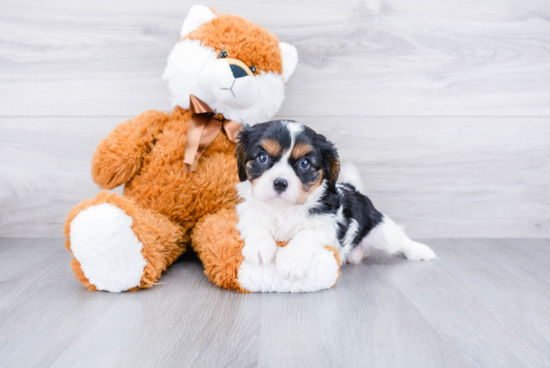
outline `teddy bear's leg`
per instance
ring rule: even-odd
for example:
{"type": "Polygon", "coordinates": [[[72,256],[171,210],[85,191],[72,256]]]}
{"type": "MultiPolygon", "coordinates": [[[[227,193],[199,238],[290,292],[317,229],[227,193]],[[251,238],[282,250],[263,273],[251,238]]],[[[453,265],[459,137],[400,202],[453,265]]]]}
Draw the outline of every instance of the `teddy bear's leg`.
{"type": "Polygon", "coordinates": [[[245,261],[241,251],[245,244],[236,228],[239,219],[234,209],[224,209],[217,213],[206,216],[200,220],[194,228],[192,234],[192,244],[203,264],[209,280],[218,286],[243,292],[306,292],[327,289],[335,285],[339,275],[340,258],[336,249],[329,247],[322,248],[313,257],[311,270],[306,277],[296,280],[291,280],[279,276],[274,263],[267,265],[254,265],[245,261]]]}
{"type": "Polygon", "coordinates": [[[73,270],[78,280],[90,290],[103,290],[112,292],[131,291],[152,286],[159,278],[162,272],[182,254],[189,239],[188,234],[179,226],[170,221],[166,216],[138,206],[132,199],[112,193],[102,192],[94,198],[83,201],[68,213],[65,225],[66,248],[70,250],[74,257],[71,262],[73,270]]]}
{"type": "Polygon", "coordinates": [[[216,213],[205,216],[195,225],[191,235],[191,244],[202,262],[205,269],[205,273],[211,282],[221,287],[229,289],[235,289],[242,292],[248,292],[242,288],[237,280],[239,269],[244,259],[242,255],[242,250],[244,243],[235,227],[238,221],[235,210],[223,209],[216,213]]]}

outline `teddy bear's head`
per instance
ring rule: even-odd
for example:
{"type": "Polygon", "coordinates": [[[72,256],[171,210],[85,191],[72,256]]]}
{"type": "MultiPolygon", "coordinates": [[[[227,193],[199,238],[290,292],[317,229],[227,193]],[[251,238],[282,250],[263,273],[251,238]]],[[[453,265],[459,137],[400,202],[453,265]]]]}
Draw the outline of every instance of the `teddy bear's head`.
{"type": "Polygon", "coordinates": [[[191,94],[209,105],[211,109],[227,118],[243,124],[253,124],[268,120],[274,116],[280,108],[284,98],[284,84],[292,74],[298,62],[297,52],[294,47],[278,40],[276,36],[256,24],[237,16],[216,13],[206,6],[196,4],[190,10],[181,30],[181,40],[172,50],[163,76],[172,94],[172,103],[183,108],[189,108],[191,94]]]}

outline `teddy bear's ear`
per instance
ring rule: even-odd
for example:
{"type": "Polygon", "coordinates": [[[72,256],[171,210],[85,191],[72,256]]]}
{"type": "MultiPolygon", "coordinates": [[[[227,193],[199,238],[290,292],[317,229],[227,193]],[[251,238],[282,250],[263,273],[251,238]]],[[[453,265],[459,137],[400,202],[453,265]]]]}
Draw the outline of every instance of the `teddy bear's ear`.
{"type": "Polygon", "coordinates": [[[297,51],[295,47],[289,44],[284,42],[280,42],[279,46],[282,55],[283,79],[284,82],[287,82],[294,71],[297,65],[298,61],[298,55],[297,51]]]}
{"type": "Polygon", "coordinates": [[[201,25],[213,19],[216,15],[212,9],[206,6],[202,5],[195,5],[191,7],[189,12],[185,20],[184,20],[180,34],[181,38],[185,37],[191,32],[197,29],[201,25]]]}

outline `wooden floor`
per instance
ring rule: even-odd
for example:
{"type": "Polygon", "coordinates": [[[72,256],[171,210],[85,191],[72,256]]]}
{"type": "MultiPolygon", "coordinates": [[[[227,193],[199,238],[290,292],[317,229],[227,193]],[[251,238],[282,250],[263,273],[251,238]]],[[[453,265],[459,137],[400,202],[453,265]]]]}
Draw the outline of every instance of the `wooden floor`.
{"type": "Polygon", "coordinates": [[[399,257],[373,260],[358,266],[345,266],[339,283],[331,290],[310,294],[242,294],[217,288],[208,282],[197,259],[190,255],[174,264],[154,288],[134,293],[111,294],[85,291],[74,278],[69,265],[69,255],[60,239],[0,239],[0,367],[58,366],[63,367],[93,366],[110,367],[309,367],[541,367],[550,365],[550,240],[428,240],[440,258],[433,262],[411,262],[399,257]]]}

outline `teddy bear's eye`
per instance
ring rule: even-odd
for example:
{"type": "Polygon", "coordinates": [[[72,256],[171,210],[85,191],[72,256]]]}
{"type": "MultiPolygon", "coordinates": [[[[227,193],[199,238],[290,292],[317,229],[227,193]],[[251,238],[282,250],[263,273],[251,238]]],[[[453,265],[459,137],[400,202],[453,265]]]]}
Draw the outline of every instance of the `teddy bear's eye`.
{"type": "Polygon", "coordinates": [[[255,73],[256,75],[256,67],[252,65],[251,64],[250,69],[254,75],[255,73]]]}
{"type": "Polygon", "coordinates": [[[225,58],[229,55],[228,54],[225,49],[222,49],[219,54],[219,58],[225,58]]]}

